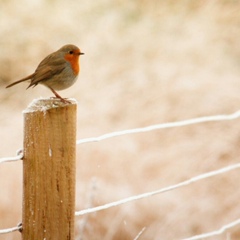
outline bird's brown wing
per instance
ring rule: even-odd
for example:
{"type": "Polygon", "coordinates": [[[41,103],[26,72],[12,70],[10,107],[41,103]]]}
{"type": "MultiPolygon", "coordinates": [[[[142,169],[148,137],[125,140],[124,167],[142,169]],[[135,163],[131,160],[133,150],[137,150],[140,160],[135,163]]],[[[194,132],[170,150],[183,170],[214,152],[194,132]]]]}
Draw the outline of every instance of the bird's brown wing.
{"type": "Polygon", "coordinates": [[[63,57],[59,57],[59,56],[56,52],[47,56],[38,66],[34,74],[33,75],[30,85],[27,87],[35,86],[39,83],[46,81],[52,78],[53,76],[62,72],[66,66],[66,62],[64,58],[63,57]]]}

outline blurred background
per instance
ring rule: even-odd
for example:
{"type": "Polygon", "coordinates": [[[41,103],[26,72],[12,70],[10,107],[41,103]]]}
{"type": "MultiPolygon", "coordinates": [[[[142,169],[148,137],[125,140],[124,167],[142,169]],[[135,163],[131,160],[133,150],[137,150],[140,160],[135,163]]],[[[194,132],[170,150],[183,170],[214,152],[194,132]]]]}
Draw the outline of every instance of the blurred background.
{"type": "MultiPolygon", "coordinates": [[[[36,98],[54,96],[47,88],[41,85],[26,91],[27,83],[23,83],[8,89],[5,86],[32,73],[43,58],[50,53],[69,43],[79,46],[85,55],[81,57],[81,72],[78,80],[75,86],[59,93],[64,97],[72,97],[78,101],[78,139],[96,136],[109,132],[211,115],[230,114],[239,109],[240,93],[240,13],[240,0],[201,0],[197,1],[187,0],[130,0],[69,1],[59,0],[25,0],[20,2],[16,0],[0,0],[0,112],[0,157],[14,156],[23,144],[23,118],[22,111],[36,98]]],[[[97,143],[77,145],[77,187],[76,210],[84,209],[175,184],[197,175],[239,162],[240,119],[222,122],[215,122],[162,130],[114,138],[97,143]]],[[[181,239],[205,232],[212,231],[240,217],[239,169],[194,184],[187,187],[82,217],[76,217],[76,239],[108,240],[113,239],[134,239],[144,226],[146,228],[140,239],[181,239]]],[[[22,188],[22,162],[6,163],[0,165],[0,229],[16,226],[21,220],[22,188]]],[[[240,239],[240,230],[236,227],[219,236],[208,239],[240,239]]],[[[0,236],[0,240],[20,240],[20,234],[16,232],[0,236]]]]}

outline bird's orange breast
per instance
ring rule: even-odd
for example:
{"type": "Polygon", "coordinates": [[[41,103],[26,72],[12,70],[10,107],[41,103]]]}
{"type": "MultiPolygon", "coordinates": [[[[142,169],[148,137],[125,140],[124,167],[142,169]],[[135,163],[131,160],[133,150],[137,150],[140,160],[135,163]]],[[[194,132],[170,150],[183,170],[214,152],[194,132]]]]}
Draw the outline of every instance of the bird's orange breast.
{"type": "Polygon", "coordinates": [[[66,54],[64,58],[65,58],[65,60],[69,62],[71,65],[73,71],[75,75],[79,75],[78,74],[80,70],[79,63],[79,55],[77,54],[66,54]]]}

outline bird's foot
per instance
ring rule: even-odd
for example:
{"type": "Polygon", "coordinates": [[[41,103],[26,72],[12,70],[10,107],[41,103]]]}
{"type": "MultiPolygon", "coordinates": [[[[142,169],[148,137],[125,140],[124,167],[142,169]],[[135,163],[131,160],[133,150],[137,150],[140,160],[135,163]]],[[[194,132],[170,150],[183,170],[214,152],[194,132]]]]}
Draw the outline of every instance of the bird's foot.
{"type": "Polygon", "coordinates": [[[71,104],[71,101],[67,100],[67,98],[57,97],[51,97],[51,99],[60,99],[60,101],[66,104],[71,104]]]}

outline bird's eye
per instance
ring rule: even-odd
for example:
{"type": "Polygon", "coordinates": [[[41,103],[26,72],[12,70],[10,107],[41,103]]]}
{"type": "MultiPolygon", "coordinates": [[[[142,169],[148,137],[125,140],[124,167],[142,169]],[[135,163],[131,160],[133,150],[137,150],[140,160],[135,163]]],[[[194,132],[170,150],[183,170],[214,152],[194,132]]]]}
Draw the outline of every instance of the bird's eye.
{"type": "Polygon", "coordinates": [[[73,54],[73,51],[69,51],[69,54],[73,54]]]}

